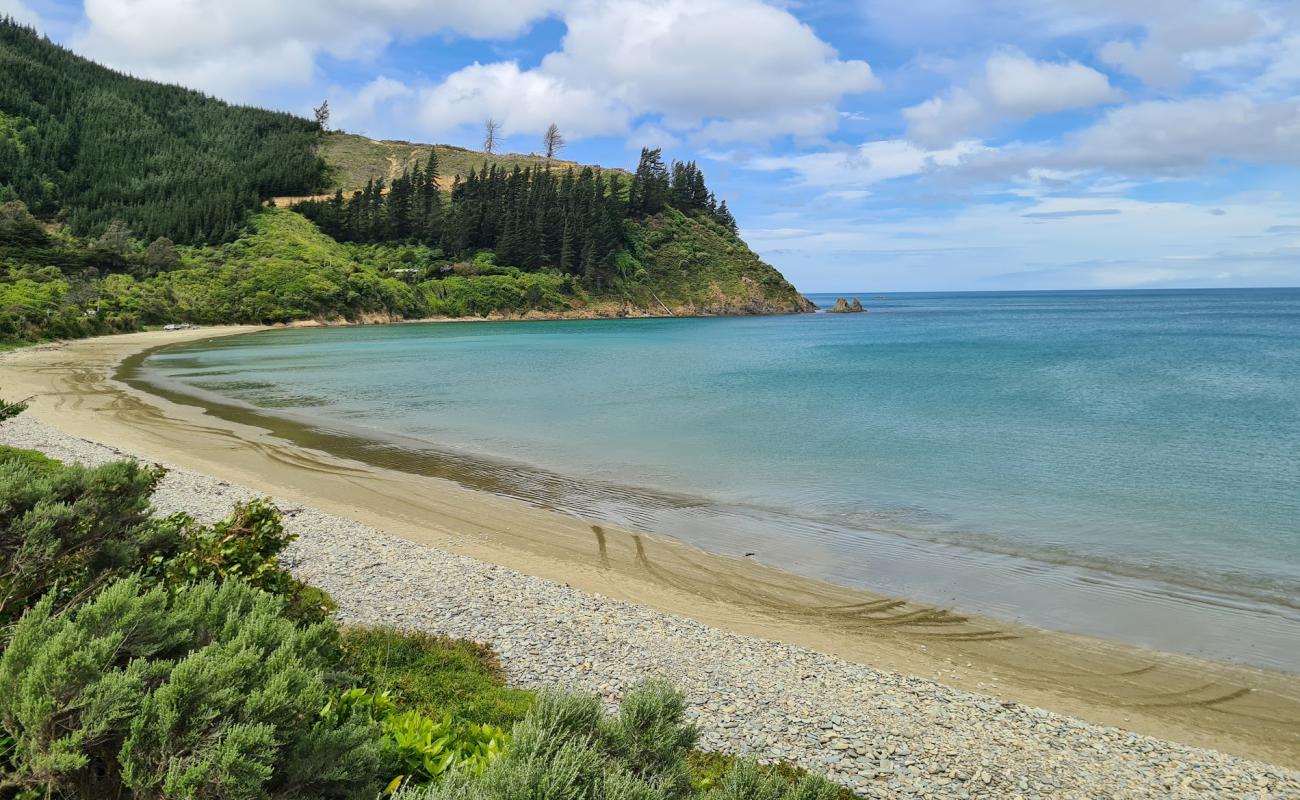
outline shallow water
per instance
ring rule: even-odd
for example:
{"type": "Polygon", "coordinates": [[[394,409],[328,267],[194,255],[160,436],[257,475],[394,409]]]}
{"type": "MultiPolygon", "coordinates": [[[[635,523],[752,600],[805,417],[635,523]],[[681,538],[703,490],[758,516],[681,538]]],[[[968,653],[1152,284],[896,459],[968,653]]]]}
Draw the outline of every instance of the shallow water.
{"type": "Polygon", "coordinates": [[[1041,625],[1118,638],[1149,646],[1294,670],[1300,655],[1300,290],[861,295],[870,314],[749,318],[447,324],[273,331],[158,351],[144,365],[152,379],[304,422],[353,455],[403,469],[444,475],[575,513],[676,536],[718,552],[743,553],[797,572],[1041,625]]]}

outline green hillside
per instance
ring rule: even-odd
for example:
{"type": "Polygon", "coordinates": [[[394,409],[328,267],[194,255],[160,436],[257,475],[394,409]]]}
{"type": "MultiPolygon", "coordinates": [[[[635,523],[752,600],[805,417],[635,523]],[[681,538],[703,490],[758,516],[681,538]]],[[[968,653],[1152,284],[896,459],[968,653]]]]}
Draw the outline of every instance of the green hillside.
{"type": "Polygon", "coordinates": [[[163,236],[182,243],[218,242],[234,237],[264,196],[309,194],[322,185],[324,164],[316,154],[317,125],[288,114],[230,105],[191,90],[133,78],[92,63],[14,23],[0,17],[0,202],[18,198],[36,215],[57,218],[78,235],[97,235],[116,219],[146,241],[163,236]]]}
{"type": "Polygon", "coordinates": [[[665,162],[657,149],[643,151],[635,173],[531,155],[489,154],[449,146],[373,140],[347,133],[321,133],[316,124],[287,114],[234,106],[186,89],[128,77],[92,63],[7,20],[0,24],[0,343],[120,332],[173,322],[218,323],[360,322],[462,316],[539,317],[792,313],[811,307],[773,267],[764,263],[736,236],[736,221],[693,162],[665,162]]]}

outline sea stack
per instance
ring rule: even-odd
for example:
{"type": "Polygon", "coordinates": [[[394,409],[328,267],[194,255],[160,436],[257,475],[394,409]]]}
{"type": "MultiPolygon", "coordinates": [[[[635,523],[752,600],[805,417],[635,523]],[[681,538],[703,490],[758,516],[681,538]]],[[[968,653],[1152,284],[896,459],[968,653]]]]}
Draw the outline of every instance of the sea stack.
{"type": "Polygon", "coordinates": [[[838,298],[832,308],[827,311],[830,313],[861,313],[865,311],[859,299],[855,297],[851,302],[843,298],[838,298]]]}

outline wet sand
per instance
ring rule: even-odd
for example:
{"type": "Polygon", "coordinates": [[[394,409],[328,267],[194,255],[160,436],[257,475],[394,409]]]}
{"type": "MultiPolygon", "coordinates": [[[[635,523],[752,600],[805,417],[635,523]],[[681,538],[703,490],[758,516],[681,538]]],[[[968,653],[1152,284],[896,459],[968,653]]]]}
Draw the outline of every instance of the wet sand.
{"type": "Polygon", "coordinates": [[[161,345],[249,331],[256,328],[217,328],[194,331],[130,334],[20,350],[0,359],[0,390],[6,398],[34,397],[28,414],[47,426],[139,456],[173,464],[367,524],[392,534],[617,599],[625,600],[744,634],[791,643],[875,667],[928,678],[953,686],[1159,737],[1288,766],[1300,767],[1300,676],[1151,652],[1110,642],[1009,624],[805,579],[742,559],[712,555],[676,542],[594,523],[484,491],[469,489],[454,480],[396,472],[291,443],[255,421],[234,421],[130,387],[113,377],[124,360],[161,345]]]}

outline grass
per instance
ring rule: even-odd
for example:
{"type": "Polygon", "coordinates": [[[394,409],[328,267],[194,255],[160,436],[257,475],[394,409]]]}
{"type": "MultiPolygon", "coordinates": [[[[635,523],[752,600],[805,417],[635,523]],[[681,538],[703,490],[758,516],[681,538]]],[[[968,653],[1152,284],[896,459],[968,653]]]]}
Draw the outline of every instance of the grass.
{"type": "Polygon", "coordinates": [[[0,446],[0,464],[6,464],[17,461],[27,465],[40,476],[56,471],[62,467],[62,462],[52,459],[37,451],[0,446]]]}
{"type": "Polygon", "coordinates": [[[388,628],[358,628],[346,628],[342,635],[345,669],[352,673],[369,676],[374,691],[390,691],[399,706],[435,717],[449,713],[454,717],[508,728],[524,717],[536,698],[533,692],[507,687],[499,662],[491,650],[475,643],[427,634],[406,632],[388,628]]]}
{"type": "MultiPolygon", "coordinates": [[[[427,161],[430,150],[436,151],[444,189],[450,187],[453,176],[466,174],[472,169],[481,169],[485,162],[511,171],[516,165],[522,168],[544,166],[545,157],[534,154],[492,154],[446,145],[419,144],[399,141],[379,141],[353,134],[333,132],[324,137],[321,154],[329,166],[329,192],[341,188],[347,191],[363,188],[369,180],[382,178],[387,182],[404,170],[427,161]]],[[[554,159],[551,169],[564,170],[580,166],[576,162],[554,159]]]]}

